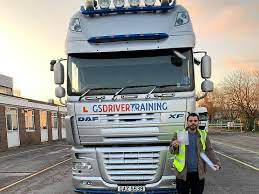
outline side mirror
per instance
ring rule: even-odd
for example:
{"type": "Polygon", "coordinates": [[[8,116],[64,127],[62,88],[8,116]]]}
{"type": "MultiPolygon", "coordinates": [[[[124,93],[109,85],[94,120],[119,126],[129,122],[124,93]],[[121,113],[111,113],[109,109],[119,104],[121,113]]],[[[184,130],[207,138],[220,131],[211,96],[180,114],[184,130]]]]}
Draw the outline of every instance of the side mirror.
{"type": "Polygon", "coordinates": [[[201,85],[201,88],[203,92],[212,92],[214,88],[214,85],[212,81],[208,80],[204,80],[201,85]]]}
{"type": "Polygon", "coordinates": [[[57,98],[61,98],[65,97],[65,89],[63,87],[59,86],[57,88],[56,86],[55,93],[55,94],[57,98]]]}
{"type": "Polygon", "coordinates": [[[58,62],[54,65],[54,76],[55,84],[60,85],[64,84],[64,65],[62,63],[58,62]]]}
{"type": "Polygon", "coordinates": [[[207,55],[206,55],[202,57],[201,64],[201,76],[203,79],[207,79],[211,78],[211,57],[207,55]]]}

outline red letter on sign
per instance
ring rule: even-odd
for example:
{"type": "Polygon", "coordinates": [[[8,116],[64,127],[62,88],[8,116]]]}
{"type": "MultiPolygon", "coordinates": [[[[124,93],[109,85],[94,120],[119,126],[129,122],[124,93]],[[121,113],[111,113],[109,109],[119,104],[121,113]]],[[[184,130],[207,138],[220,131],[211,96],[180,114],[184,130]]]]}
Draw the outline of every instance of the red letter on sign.
{"type": "Polygon", "coordinates": [[[83,112],[88,112],[88,109],[85,107],[83,107],[83,112]]]}

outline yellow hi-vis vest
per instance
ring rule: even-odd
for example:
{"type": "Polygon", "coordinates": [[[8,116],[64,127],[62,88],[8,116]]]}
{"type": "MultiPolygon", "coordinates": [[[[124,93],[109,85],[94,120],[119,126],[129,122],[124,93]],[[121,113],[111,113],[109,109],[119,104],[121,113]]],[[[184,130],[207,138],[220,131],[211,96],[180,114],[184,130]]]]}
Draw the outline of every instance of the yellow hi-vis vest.
{"type": "MultiPolygon", "coordinates": [[[[173,166],[177,169],[178,172],[182,172],[183,168],[184,170],[185,164],[185,155],[186,145],[182,144],[180,145],[179,146],[179,153],[175,154],[175,158],[173,162],[173,166]]],[[[202,144],[203,152],[205,151],[206,147],[206,142],[207,132],[204,130],[202,130],[198,129],[198,131],[200,135],[201,138],[200,139],[202,144]]]]}

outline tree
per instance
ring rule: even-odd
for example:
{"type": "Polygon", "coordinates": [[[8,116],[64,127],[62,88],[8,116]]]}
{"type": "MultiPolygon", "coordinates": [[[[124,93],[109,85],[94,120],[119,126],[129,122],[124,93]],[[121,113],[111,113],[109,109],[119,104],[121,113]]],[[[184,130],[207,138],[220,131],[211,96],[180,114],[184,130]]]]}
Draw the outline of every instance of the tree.
{"type": "Polygon", "coordinates": [[[232,73],[227,76],[221,84],[223,91],[223,95],[224,99],[222,100],[227,108],[231,113],[244,119],[247,123],[247,128],[251,130],[253,127],[254,119],[255,121],[259,108],[259,94],[258,90],[259,82],[258,72],[250,72],[241,70],[243,71],[237,71],[232,73]]]}

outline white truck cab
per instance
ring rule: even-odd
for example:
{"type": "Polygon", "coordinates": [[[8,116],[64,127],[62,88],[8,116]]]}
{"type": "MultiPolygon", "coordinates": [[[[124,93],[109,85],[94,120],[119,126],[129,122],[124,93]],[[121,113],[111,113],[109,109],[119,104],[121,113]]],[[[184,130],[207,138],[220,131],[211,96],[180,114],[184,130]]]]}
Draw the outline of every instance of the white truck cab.
{"type": "MultiPolygon", "coordinates": [[[[71,19],[66,41],[67,65],[67,90],[62,87],[64,80],[64,67],[62,63],[63,59],[51,62],[56,84],[56,96],[61,98],[67,95],[67,104],[68,114],[66,118],[67,142],[73,145],[72,154],[73,159],[72,176],[75,191],[91,193],[115,193],[122,192],[171,193],[175,191],[175,178],[172,168],[173,157],[168,149],[172,137],[177,130],[185,127],[187,112],[195,112],[196,100],[201,99],[195,95],[194,55],[195,38],[190,17],[186,9],[175,2],[148,0],[143,1],[137,0],[99,0],[98,3],[91,0],[87,0],[86,6],[81,8],[71,19]]],[[[211,58],[205,53],[201,62],[201,75],[205,79],[202,84],[202,90],[207,93],[213,90],[213,83],[208,80],[211,75],[211,58]]]]}
{"type": "Polygon", "coordinates": [[[208,132],[209,121],[208,120],[208,112],[206,107],[198,107],[196,110],[196,112],[199,116],[199,128],[203,130],[206,130],[208,132]]]}

